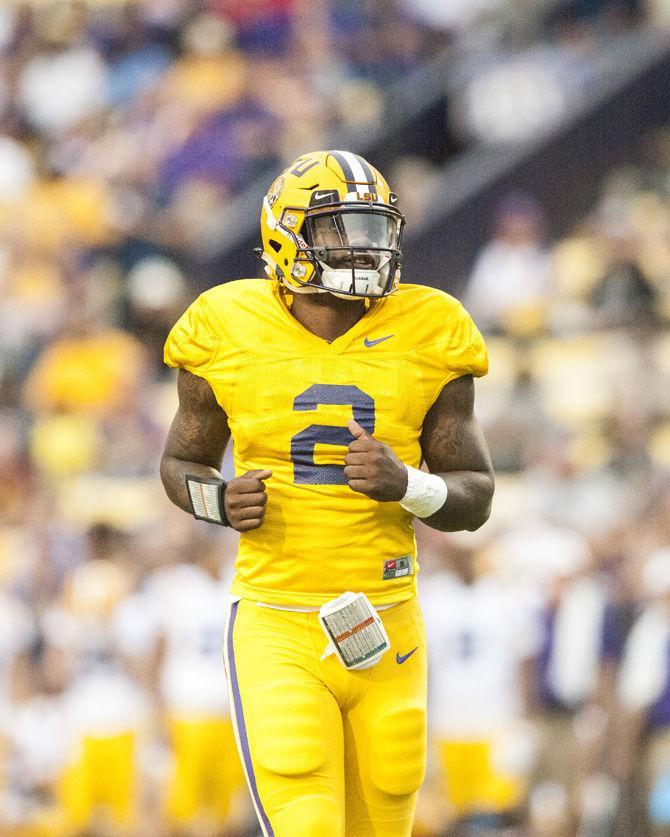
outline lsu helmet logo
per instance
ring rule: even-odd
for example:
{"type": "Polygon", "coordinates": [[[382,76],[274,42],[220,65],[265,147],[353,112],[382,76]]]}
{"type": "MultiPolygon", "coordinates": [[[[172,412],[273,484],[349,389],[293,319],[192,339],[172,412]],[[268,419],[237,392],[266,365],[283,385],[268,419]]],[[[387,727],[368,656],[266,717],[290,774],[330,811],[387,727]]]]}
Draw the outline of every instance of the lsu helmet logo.
{"type": "Polygon", "coordinates": [[[275,179],[271,185],[266,196],[268,202],[271,207],[275,204],[284,186],[284,177],[281,175],[275,179]]]}

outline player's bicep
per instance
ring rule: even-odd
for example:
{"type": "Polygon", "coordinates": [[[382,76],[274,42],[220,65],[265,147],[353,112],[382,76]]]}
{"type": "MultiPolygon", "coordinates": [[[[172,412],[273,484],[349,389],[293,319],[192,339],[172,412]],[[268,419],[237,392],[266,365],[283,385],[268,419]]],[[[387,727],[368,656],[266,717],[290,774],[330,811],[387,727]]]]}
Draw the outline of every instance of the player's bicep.
{"type": "Polygon", "coordinates": [[[170,428],[163,456],[180,460],[200,463],[219,469],[230,434],[226,415],[218,403],[209,383],[204,379],[181,368],[178,374],[179,407],[170,428]]]}
{"type": "Polygon", "coordinates": [[[446,473],[458,471],[472,471],[488,474],[493,481],[493,470],[487,445],[480,427],[474,415],[474,383],[471,375],[466,375],[448,382],[426,415],[420,440],[423,457],[431,473],[446,473]]]}

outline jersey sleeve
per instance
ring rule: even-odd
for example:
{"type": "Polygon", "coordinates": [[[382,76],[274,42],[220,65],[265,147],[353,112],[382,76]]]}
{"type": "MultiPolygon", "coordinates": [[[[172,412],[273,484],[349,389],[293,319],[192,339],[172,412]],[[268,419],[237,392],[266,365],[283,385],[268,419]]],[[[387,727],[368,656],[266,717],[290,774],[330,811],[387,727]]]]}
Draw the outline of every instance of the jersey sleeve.
{"type": "Polygon", "coordinates": [[[435,293],[431,298],[431,304],[424,309],[424,340],[418,348],[417,355],[423,376],[428,408],[432,405],[446,384],[452,380],[467,375],[478,377],[485,375],[488,370],[488,356],[485,343],[472,318],[460,302],[448,295],[435,293]]]}
{"type": "Polygon", "coordinates": [[[442,351],[446,375],[445,383],[454,378],[469,374],[478,377],[484,376],[488,371],[488,354],[484,340],[470,315],[462,305],[458,303],[453,313],[453,326],[449,331],[449,335],[442,345],[438,347],[438,351],[442,351]]]}
{"type": "Polygon", "coordinates": [[[197,375],[202,375],[212,359],[220,339],[217,325],[205,296],[201,295],[189,307],[171,329],[164,347],[164,362],[170,367],[180,367],[197,375]]]}

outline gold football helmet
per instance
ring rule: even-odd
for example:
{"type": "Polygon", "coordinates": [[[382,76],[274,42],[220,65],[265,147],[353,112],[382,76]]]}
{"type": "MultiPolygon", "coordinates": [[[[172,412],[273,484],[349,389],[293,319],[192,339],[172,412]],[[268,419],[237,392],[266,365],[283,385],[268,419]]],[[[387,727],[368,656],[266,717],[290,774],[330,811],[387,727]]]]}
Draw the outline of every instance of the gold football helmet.
{"type": "Polygon", "coordinates": [[[302,155],[273,181],[263,201],[261,216],[262,249],[260,253],[268,276],[281,282],[293,292],[304,293],[328,292],[344,298],[383,297],[396,290],[400,277],[401,243],[405,219],[396,206],[397,198],[379,172],[360,156],[347,151],[319,151],[302,155]]]}

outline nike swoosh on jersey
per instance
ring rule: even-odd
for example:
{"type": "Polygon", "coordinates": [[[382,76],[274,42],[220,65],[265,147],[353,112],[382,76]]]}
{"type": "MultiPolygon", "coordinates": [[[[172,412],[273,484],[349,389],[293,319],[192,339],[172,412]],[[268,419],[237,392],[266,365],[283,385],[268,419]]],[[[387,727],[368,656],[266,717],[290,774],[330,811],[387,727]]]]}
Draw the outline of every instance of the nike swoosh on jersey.
{"type": "Polygon", "coordinates": [[[391,334],[374,340],[370,340],[366,337],[363,344],[367,347],[371,347],[391,338],[395,335],[391,334]]]}
{"type": "Polygon", "coordinates": [[[396,662],[400,665],[404,663],[418,648],[417,646],[406,654],[401,656],[399,652],[396,653],[396,662]]]}

